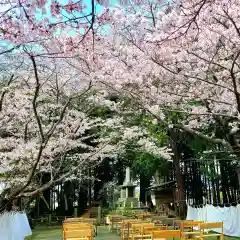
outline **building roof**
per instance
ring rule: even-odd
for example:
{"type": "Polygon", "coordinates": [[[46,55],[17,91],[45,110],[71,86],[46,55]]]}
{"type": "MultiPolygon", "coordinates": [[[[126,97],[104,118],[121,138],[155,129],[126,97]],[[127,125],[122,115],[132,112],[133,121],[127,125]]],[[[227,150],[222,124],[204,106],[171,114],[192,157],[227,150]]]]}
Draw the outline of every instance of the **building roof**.
{"type": "Polygon", "coordinates": [[[174,181],[163,182],[165,183],[156,184],[148,188],[149,190],[159,188],[167,185],[176,183],[176,180],[172,180],[174,181]]]}

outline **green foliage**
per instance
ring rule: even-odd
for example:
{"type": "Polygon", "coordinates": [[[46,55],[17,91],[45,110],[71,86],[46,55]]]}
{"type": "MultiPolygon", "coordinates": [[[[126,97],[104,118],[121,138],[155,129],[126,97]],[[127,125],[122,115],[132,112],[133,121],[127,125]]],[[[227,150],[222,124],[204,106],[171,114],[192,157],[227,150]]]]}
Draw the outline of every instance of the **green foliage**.
{"type": "Polygon", "coordinates": [[[7,177],[5,173],[0,173],[0,180],[1,178],[6,179],[6,177],[7,177]]]}
{"type": "Polygon", "coordinates": [[[191,106],[203,106],[203,104],[201,100],[192,100],[187,103],[191,106]]]}
{"type": "Polygon", "coordinates": [[[91,115],[95,117],[99,117],[103,119],[105,119],[112,116],[112,113],[109,108],[105,107],[98,106],[96,107],[92,110],[91,115]]]}
{"type": "Polygon", "coordinates": [[[125,165],[127,166],[131,166],[136,176],[139,174],[143,174],[150,177],[156,172],[156,169],[160,169],[165,166],[166,162],[167,161],[163,159],[155,156],[147,152],[141,151],[137,145],[133,142],[127,144],[128,147],[124,150],[126,151],[120,155],[121,159],[125,159],[125,165]]]}

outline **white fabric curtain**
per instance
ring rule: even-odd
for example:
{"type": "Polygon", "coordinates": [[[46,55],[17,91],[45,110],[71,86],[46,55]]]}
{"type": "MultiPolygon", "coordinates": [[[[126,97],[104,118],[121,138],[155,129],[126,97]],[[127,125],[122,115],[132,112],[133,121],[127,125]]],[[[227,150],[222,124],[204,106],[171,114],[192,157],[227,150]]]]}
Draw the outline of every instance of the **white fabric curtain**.
{"type": "MultiPolygon", "coordinates": [[[[201,208],[196,208],[189,206],[188,207],[187,216],[186,220],[198,220],[206,222],[223,222],[224,224],[224,234],[230,236],[240,237],[240,205],[238,204],[237,206],[223,207],[215,207],[211,205],[206,205],[201,208]]],[[[218,229],[214,229],[214,231],[218,232],[218,229]]]]}
{"type": "Polygon", "coordinates": [[[26,237],[32,235],[32,232],[29,224],[28,219],[25,213],[2,213],[4,214],[0,215],[0,239],[3,240],[24,240],[25,238],[26,237]]]}

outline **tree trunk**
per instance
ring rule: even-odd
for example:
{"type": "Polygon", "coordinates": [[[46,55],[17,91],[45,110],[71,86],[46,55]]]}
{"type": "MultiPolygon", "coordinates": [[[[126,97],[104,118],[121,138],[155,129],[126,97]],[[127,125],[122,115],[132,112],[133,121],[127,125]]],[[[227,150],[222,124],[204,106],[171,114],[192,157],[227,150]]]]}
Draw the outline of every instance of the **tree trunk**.
{"type": "Polygon", "coordinates": [[[91,206],[92,202],[92,182],[91,177],[92,179],[92,173],[91,168],[89,168],[88,175],[89,175],[88,188],[88,200],[89,208],[91,206]]]}
{"type": "Polygon", "coordinates": [[[171,143],[173,155],[173,160],[175,171],[177,184],[178,190],[178,197],[177,201],[179,202],[179,214],[182,220],[186,218],[186,209],[187,211],[186,204],[184,190],[183,176],[182,175],[180,165],[180,154],[178,148],[176,138],[177,140],[177,134],[176,129],[173,129],[171,132],[171,143]]]}
{"type": "Polygon", "coordinates": [[[150,185],[150,181],[149,177],[145,176],[144,174],[140,174],[140,202],[141,202],[145,205],[147,201],[148,199],[149,201],[149,197],[147,200],[147,189],[150,185]]]}
{"type": "Polygon", "coordinates": [[[87,208],[87,191],[86,187],[82,186],[81,185],[79,191],[78,206],[78,216],[81,216],[83,213],[84,215],[84,213],[87,208]]]}

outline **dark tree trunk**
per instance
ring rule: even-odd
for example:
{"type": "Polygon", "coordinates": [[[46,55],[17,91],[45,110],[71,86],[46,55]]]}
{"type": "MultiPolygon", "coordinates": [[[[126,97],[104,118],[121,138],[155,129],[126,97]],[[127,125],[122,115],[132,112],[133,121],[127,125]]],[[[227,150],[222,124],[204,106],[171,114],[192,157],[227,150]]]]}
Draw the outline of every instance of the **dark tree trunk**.
{"type": "Polygon", "coordinates": [[[178,197],[177,201],[179,202],[179,214],[182,219],[185,219],[186,215],[186,210],[187,210],[186,206],[184,190],[183,177],[181,172],[180,163],[180,153],[177,144],[177,134],[176,129],[173,129],[171,132],[171,143],[173,154],[173,160],[175,171],[176,178],[178,189],[178,197]]]}
{"type": "Polygon", "coordinates": [[[92,182],[91,177],[92,179],[92,173],[91,168],[89,168],[88,177],[89,175],[88,188],[88,205],[91,206],[92,202],[92,182]]]}
{"type": "Polygon", "coordinates": [[[140,202],[142,202],[145,206],[146,202],[150,199],[148,198],[147,200],[147,194],[148,196],[147,189],[150,185],[150,181],[149,177],[144,175],[145,174],[140,174],[140,202]]]}
{"type": "Polygon", "coordinates": [[[85,187],[81,186],[80,187],[79,191],[78,206],[78,216],[80,216],[86,211],[87,207],[88,198],[87,195],[87,189],[85,187]]]}
{"type": "Polygon", "coordinates": [[[74,201],[74,186],[72,182],[67,182],[64,188],[64,192],[66,197],[67,203],[67,209],[64,209],[68,211],[66,211],[66,215],[70,216],[74,214],[73,199],[74,201]]]}
{"type": "Polygon", "coordinates": [[[94,195],[93,197],[94,201],[100,201],[101,199],[101,197],[99,193],[103,186],[103,182],[101,181],[96,180],[95,182],[94,180],[93,192],[94,190],[94,195]]]}

